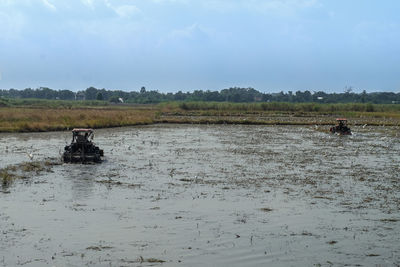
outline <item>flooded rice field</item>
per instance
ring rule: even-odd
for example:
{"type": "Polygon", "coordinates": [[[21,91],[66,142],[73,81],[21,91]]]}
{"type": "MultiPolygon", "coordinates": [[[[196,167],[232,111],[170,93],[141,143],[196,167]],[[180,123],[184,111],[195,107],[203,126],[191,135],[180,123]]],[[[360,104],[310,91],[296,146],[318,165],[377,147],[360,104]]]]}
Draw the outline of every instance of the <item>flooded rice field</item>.
{"type": "MultiPolygon", "coordinates": [[[[59,164],[39,172],[26,171],[24,179],[17,179],[11,184],[2,184],[0,195],[0,266],[375,266],[400,266],[400,129],[395,127],[354,127],[354,136],[334,136],[314,127],[291,126],[179,125],[154,125],[150,126],[97,130],[95,140],[105,154],[105,162],[94,165],[59,164]]],[[[0,134],[0,168],[33,160],[42,161],[59,159],[63,148],[71,139],[71,132],[0,134]]]]}

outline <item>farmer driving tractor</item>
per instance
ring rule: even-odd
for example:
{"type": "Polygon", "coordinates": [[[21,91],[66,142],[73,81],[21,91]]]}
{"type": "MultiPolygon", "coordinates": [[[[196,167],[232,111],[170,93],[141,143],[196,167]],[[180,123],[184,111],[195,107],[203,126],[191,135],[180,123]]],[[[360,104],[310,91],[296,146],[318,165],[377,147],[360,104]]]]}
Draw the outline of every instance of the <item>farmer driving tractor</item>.
{"type": "Polygon", "coordinates": [[[337,118],[336,121],[337,121],[337,125],[333,127],[330,128],[330,132],[335,133],[342,135],[350,135],[352,134],[350,129],[347,125],[347,119],[345,118],[337,118]]]}

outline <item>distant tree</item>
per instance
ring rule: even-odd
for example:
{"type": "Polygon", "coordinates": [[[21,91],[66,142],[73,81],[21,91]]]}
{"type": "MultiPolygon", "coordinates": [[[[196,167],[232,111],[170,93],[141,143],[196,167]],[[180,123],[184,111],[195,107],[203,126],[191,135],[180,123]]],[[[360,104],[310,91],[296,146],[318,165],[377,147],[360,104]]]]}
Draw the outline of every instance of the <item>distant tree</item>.
{"type": "Polygon", "coordinates": [[[96,100],[104,100],[103,94],[100,92],[98,92],[96,96],[96,100]]]}
{"type": "Polygon", "coordinates": [[[180,100],[185,100],[185,95],[182,91],[178,91],[175,95],[175,100],[182,101],[180,100]]]}
{"type": "Polygon", "coordinates": [[[56,99],[57,95],[57,93],[56,91],[46,87],[41,87],[35,91],[35,94],[39,97],[37,98],[50,99],[56,99]]]}
{"type": "MultiPolygon", "coordinates": [[[[115,90],[97,89],[93,87],[89,87],[84,91],[73,92],[69,90],[55,90],[45,87],[41,87],[37,89],[27,88],[23,90],[9,89],[10,90],[0,89],[0,96],[7,98],[36,98],[43,99],[82,100],[106,100],[117,103],[119,97],[130,103],[159,103],[165,101],[216,101],[221,102],[225,101],[232,102],[292,102],[303,103],[307,102],[330,103],[363,103],[386,104],[400,104],[400,93],[388,92],[380,92],[368,93],[364,90],[358,94],[353,91],[352,87],[346,87],[344,92],[340,93],[326,93],[322,91],[318,91],[313,93],[307,90],[303,92],[301,91],[291,92],[293,91],[274,93],[263,93],[252,88],[233,87],[219,91],[210,91],[196,90],[192,92],[185,92],[179,91],[175,93],[161,93],[157,91],[147,91],[144,86],[138,91],[127,92],[120,90],[115,90]]],[[[375,108],[372,106],[368,106],[365,110],[375,108]]]]}
{"type": "Polygon", "coordinates": [[[88,100],[95,100],[97,96],[98,91],[99,90],[93,87],[90,87],[85,90],[85,99],[88,100]]]}
{"type": "Polygon", "coordinates": [[[361,95],[361,102],[364,103],[366,102],[367,96],[366,90],[363,90],[362,94],[361,95]]]}
{"type": "Polygon", "coordinates": [[[345,92],[345,93],[349,94],[353,92],[353,87],[351,86],[346,86],[344,90],[345,92]]]}
{"type": "Polygon", "coordinates": [[[75,96],[74,92],[73,92],[69,90],[60,90],[62,91],[58,91],[57,96],[58,94],[59,99],[66,100],[72,100],[76,97],[75,96]]]}
{"type": "Polygon", "coordinates": [[[30,88],[28,88],[24,89],[24,90],[20,92],[21,97],[24,98],[34,98],[35,96],[35,92],[34,90],[30,88]]]}
{"type": "Polygon", "coordinates": [[[111,96],[109,100],[109,102],[114,103],[119,103],[119,96],[113,95],[115,96],[111,96]]]}

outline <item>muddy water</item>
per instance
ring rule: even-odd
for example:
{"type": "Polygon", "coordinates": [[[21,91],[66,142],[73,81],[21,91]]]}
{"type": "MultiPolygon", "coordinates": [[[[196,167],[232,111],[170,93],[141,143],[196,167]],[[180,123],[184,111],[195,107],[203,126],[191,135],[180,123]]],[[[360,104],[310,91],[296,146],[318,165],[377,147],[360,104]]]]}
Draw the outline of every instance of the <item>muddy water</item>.
{"type": "MultiPolygon", "coordinates": [[[[159,266],[263,266],[400,265],[400,187],[400,149],[398,128],[355,128],[353,136],[332,136],[313,127],[292,127],[213,125],[157,125],[153,126],[97,130],[95,139],[106,155],[106,161],[99,165],[75,165],[65,164],[52,167],[52,172],[31,173],[27,179],[17,181],[0,192],[0,266],[159,266]]],[[[31,153],[35,160],[58,157],[61,149],[70,140],[70,132],[0,135],[0,167],[31,160],[26,155],[31,153]]]]}

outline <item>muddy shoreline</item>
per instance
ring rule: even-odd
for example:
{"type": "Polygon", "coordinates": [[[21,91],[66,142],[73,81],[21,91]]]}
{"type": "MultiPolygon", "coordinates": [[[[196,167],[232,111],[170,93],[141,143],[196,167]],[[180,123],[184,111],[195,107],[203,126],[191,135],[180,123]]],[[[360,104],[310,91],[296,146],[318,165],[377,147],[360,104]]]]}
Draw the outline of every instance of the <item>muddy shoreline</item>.
{"type": "MultiPolygon", "coordinates": [[[[399,193],[400,151],[398,127],[352,127],[354,136],[333,136],[326,133],[324,126],[275,126],[253,125],[200,125],[158,124],[145,126],[103,129],[96,130],[95,142],[105,151],[106,161],[99,165],[52,165],[50,171],[28,172],[25,179],[17,180],[6,189],[7,193],[0,192],[0,222],[2,233],[0,244],[0,265],[10,266],[220,266],[301,265],[305,266],[382,265],[400,265],[400,197],[399,193]]],[[[32,154],[38,162],[58,157],[63,146],[70,141],[70,132],[0,134],[0,168],[30,161],[26,153],[32,154]]]]}

